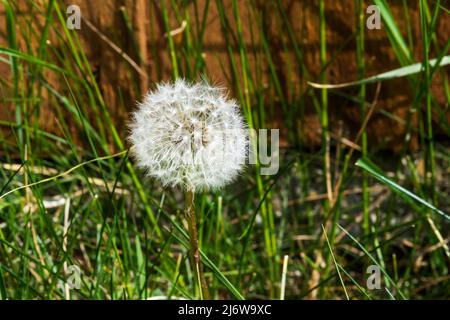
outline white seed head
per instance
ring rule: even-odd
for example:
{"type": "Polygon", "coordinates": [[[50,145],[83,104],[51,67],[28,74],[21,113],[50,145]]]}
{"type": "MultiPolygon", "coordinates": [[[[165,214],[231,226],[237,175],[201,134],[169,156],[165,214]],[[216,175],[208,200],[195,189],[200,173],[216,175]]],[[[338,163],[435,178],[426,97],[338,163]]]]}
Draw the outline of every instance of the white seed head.
{"type": "Polygon", "coordinates": [[[149,175],[158,179],[165,185],[180,186],[189,190],[200,190],[217,189],[232,181],[242,169],[245,161],[247,145],[247,138],[244,122],[236,102],[227,98],[223,89],[213,87],[204,82],[192,84],[180,79],[172,84],[166,83],[158,85],[156,89],[146,95],[144,100],[133,114],[129,139],[134,147],[133,152],[139,166],[145,169],[149,175]]]}

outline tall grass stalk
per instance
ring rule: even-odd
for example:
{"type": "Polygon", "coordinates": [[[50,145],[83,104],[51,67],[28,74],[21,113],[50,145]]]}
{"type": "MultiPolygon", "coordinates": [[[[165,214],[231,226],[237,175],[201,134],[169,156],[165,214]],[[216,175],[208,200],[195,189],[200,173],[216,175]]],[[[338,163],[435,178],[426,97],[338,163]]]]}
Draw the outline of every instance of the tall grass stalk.
{"type": "Polygon", "coordinates": [[[430,79],[431,79],[430,74],[429,58],[430,42],[428,31],[428,24],[425,9],[426,4],[424,0],[420,0],[419,4],[421,31],[422,37],[424,73],[423,74],[423,86],[426,115],[426,130],[427,168],[426,177],[428,184],[430,195],[434,205],[437,200],[435,189],[436,187],[436,165],[433,135],[433,116],[432,112],[430,88],[431,84],[430,79]]]}
{"type": "MultiPolygon", "coordinates": [[[[364,41],[365,43],[365,19],[364,0],[359,0],[355,2],[355,12],[356,28],[357,32],[356,37],[356,57],[358,68],[358,75],[360,79],[365,79],[365,60],[364,56],[365,48],[364,41]]],[[[363,227],[366,238],[369,234],[370,230],[369,202],[368,181],[368,175],[364,172],[362,176],[362,187],[363,209],[363,227]]],[[[366,84],[361,84],[359,92],[360,105],[361,119],[365,119],[366,111],[366,84]]],[[[364,128],[361,138],[361,151],[363,157],[367,157],[368,153],[367,138],[366,130],[364,128]]]]}

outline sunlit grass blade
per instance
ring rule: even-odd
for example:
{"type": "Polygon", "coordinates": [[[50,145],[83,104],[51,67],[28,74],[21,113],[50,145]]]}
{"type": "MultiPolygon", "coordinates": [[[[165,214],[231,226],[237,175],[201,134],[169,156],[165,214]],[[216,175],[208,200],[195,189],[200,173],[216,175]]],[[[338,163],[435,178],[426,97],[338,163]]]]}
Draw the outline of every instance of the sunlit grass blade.
{"type": "Polygon", "coordinates": [[[30,63],[39,65],[54,71],[56,71],[63,74],[67,74],[73,76],[70,72],[55,65],[37,58],[36,57],[10,48],[0,47],[0,53],[2,53],[8,55],[8,56],[20,59],[30,63]]]}
{"type": "MultiPolygon", "coordinates": [[[[308,82],[312,87],[319,88],[326,88],[333,89],[342,88],[364,84],[366,84],[398,78],[399,78],[419,73],[424,70],[423,63],[416,63],[411,65],[393,70],[370,77],[362,80],[339,84],[321,84],[312,82],[308,82]]],[[[443,57],[439,64],[436,63],[440,60],[436,59],[438,58],[429,60],[429,64],[432,68],[445,66],[450,64],[450,55],[448,55],[443,57]]]]}
{"type": "Polygon", "coordinates": [[[359,159],[355,164],[360,167],[367,172],[380,181],[388,186],[394,191],[407,200],[413,200],[419,203],[425,207],[440,215],[446,219],[450,221],[450,216],[445,213],[444,212],[420,197],[396,183],[384,175],[380,169],[374,164],[367,159],[359,159]]]}
{"type": "Polygon", "coordinates": [[[393,49],[396,53],[397,57],[402,65],[406,65],[412,62],[412,55],[407,45],[397,24],[396,20],[393,15],[386,0],[374,0],[375,5],[376,4],[385,25],[387,33],[393,49]]]}

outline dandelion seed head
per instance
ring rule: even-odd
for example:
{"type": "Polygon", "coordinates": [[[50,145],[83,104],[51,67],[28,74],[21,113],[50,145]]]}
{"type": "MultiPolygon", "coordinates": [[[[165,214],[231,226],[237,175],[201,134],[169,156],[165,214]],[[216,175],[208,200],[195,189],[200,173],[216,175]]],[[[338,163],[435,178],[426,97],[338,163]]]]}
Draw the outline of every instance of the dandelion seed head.
{"type": "Polygon", "coordinates": [[[223,89],[211,86],[206,83],[189,83],[179,78],[173,83],[164,83],[157,86],[156,90],[149,92],[133,114],[129,139],[133,146],[133,153],[138,165],[146,170],[147,174],[161,181],[163,185],[178,186],[191,190],[206,190],[219,188],[232,181],[243,168],[246,156],[247,142],[246,128],[237,103],[233,100],[227,98],[223,89]]]}

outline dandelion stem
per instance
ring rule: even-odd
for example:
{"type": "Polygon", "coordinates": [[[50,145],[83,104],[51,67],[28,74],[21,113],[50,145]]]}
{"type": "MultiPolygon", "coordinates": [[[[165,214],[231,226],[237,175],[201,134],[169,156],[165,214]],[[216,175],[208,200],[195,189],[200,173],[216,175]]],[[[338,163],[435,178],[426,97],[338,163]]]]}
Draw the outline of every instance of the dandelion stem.
{"type": "Polygon", "coordinates": [[[201,265],[198,241],[198,236],[195,209],[194,199],[195,195],[193,191],[186,191],[186,217],[188,225],[188,229],[190,245],[190,261],[194,276],[194,286],[200,289],[198,290],[201,299],[208,299],[210,298],[208,289],[201,265]]]}

